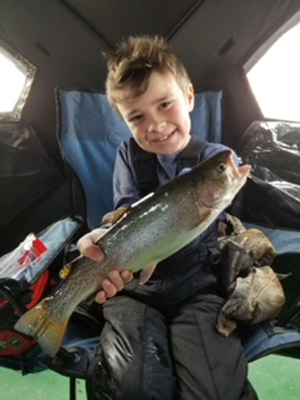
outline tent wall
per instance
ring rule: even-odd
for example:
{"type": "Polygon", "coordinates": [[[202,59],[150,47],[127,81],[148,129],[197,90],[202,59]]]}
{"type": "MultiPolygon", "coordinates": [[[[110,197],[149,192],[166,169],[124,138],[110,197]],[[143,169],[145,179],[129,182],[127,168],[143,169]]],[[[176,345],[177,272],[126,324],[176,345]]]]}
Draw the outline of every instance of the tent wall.
{"type": "MultiPolygon", "coordinates": [[[[139,15],[127,10],[135,4],[142,4],[139,0],[130,1],[114,0],[114,7],[109,6],[108,1],[84,0],[70,0],[66,1],[54,0],[0,0],[0,37],[17,50],[39,69],[27,104],[24,109],[22,120],[32,123],[44,147],[57,164],[61,166],[61,160],[55,136],[56,129],[54,91],[54,87],[70,87],[103,90],[106,68],[101,52],[109,47],[103,38],[107,38],[113,47],[116,41],[129,32],[139,33],[143,25],[144,33],[153,32],[153,24],[157,22],[157,34],[164,25],[164,19],[155,22],[151,17],[158,2],[148,0],[143,2],[143,8],[139,15]],[[71,11],[66,2],[85,13],[82,18],[71,11]],[[113,24],[117,29],[116,34],[111,39],[108,28],[113,24]],[[93,23],[93,30],[86,17],[96,14],[93,23]]],[[[197,90],[225,88],[227,95],[225,142],[234,147],[241,134],[254,119],[261,119],[261,113],[249,89],[239,62],[260,45],[261,41],[272,35],[274,31],[300,9],[299,0],[224,0],[205,0],[194,7],[184,22],[170,39],[170,44],[186,65],[197,90]]],[[[162,15],[167,15],[175,11],[174,2],[166,1],[160,3],[162,15]]]]}

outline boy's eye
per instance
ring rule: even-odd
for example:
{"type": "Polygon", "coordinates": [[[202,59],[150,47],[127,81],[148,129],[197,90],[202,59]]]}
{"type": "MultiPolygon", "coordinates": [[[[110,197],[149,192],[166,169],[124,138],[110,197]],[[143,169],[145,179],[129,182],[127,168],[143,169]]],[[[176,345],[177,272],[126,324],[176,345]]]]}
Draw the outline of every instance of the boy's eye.
{"type": "Polygon", "coordinates": [[[129,120],[129,122],[136,122],[141,120],[142,119],[142,115],[136,115],[132,116],[129,120]]]}
{"type": "Polygon", "coordinates": [[[164,109],[169,107],[172,103],[171,101],[166,101],[161,104],[161,108],[163,108],[164,109]]]}

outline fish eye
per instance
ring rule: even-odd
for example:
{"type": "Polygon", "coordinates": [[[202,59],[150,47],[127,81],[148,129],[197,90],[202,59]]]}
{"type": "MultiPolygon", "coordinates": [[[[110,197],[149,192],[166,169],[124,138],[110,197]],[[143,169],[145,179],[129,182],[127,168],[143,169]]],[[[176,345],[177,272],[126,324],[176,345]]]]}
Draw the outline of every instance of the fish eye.
{"type": "Polygon", "coordinates": [[[218,165],[218,169],[220,173],[224,172],[226,168],[226,164],[225,163],[221,163],[218,165]]]}

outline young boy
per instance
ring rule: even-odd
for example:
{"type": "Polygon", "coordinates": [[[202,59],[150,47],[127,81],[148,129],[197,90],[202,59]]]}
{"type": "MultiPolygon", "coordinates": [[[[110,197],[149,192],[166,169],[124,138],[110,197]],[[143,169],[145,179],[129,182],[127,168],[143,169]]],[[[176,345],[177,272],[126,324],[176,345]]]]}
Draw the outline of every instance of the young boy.
{"type": "MultiPolygon", "coordinates": [[[[216,249],[217,227],[215,223],[195,241],[159,264],[149,281],[143,285],[138,285],[138,277],[133,277],[129,271],[111,271],[108,279],[103,282],[103,290],[97,294],[96,301],[103,305],[105,324],[101,337],[98,353],[101,357],[90,381],[90,391],[94,392],[93,399],[168,400],[179,399],[190,400],[224,400],[257,399],[256,395],[247,379],[247,365],[238,336],[234,333],[227,338],[222,337],[215,328],[218,313],[224,302],[223,298],[218,295],[217,266],[212,263],[208,248],[213,244],[216,249]]],[[[180,153],[187,148],[191,138],[191,125],[189,113],[194,109],[194,91],[186,70],[161,37],[130,37],[122,43],[116,51],[108,56],[108,75],[106,84],[108,99],[121,115],[130,129],[136,142],[143,150],[156,155],[156,169],[159,187],[178,175],[177,163],[180,153]]],[[[114,179],[114,201],[115,209],[132,204],[142,197],[133,169],[127,142],[121,145],[117,156],[114,179]]],[[[95,260],[103,260],[105,253],[93,243],[106,231],[100,227],[79,240],[78,247],[83,254],[95,260]]],[[[202,161],[225,149],[223,145],[208,143],[202,153],[202,161]]]]}

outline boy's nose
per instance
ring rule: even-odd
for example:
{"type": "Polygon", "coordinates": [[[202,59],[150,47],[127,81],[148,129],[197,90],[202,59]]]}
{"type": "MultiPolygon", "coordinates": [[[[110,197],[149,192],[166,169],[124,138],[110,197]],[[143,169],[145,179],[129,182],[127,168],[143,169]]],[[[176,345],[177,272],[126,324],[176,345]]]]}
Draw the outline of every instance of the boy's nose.
{"type": "Polygon", "coordinates": [[[150,122],[149,126],[148,127],[148,131],[151,132],[161,132],[165,129],[166,125],[166,121],[165,120],[160,118],[155,118],[154,116],[150,122]]]}

